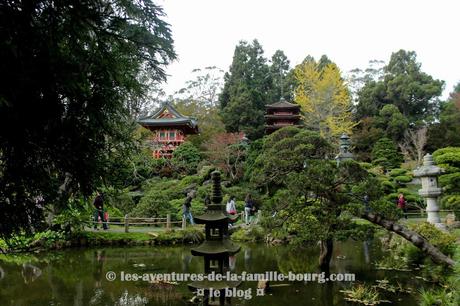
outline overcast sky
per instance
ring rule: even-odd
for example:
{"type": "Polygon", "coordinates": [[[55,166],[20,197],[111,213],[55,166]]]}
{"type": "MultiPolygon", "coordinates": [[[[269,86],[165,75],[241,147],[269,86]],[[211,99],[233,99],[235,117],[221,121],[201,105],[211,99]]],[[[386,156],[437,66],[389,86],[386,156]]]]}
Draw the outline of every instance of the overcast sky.
{"type": "Polygon", "coordinates": [[[268,59],[278,49],[283,50],[291,62],[291,66],[298,64],[309,54],[317,59],[324,53],[341,68],[343,73],[355,68],[366,68],[369,60],[374,59],[388,61],[391,53],[401,49],[416,51],[418,61],[422,63],[422,70],[436,78],[446,81],[444,97],[450,92],[455,84],[460,81],[460,0],[454,0],[317,0],[272,0],[160,0],[159,4],[163,6],[172,29],[178,60],[169,66],[167,70],[169,76],[165,89],[169,95],[182,87],[186,80],[190,80],[192,69],[210,66],[217,66],[227,72],[232,60],[234,49],[238,41],[258,39],[265,51],[265,55],[268,59]]]}

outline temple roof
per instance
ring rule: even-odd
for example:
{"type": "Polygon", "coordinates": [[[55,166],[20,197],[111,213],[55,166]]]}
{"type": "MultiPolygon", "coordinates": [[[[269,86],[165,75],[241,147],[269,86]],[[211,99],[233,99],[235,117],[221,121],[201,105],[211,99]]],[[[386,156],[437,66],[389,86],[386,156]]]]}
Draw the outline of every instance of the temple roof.
{"type": "Polygon", "coordinates": [[[274,108],[278,109],[279,108],[283,109],[284,108],[299,108],[301,107],[297,104],[290,103],[286,101],[283,99],[282,99],[278,102],[276,102],[272,104],[266,105],[266,108],[270,108],[270,109],[274,108]]]}
{"type": "Polygon", "coordinates": [[[191,117],[185,116],[179,113],[171,104],[167,103],[163,103],[161,107],[153,114],[149,116],[139,119],[138,123],[144,127],[148,128],[165,127],[183,127],[187,129],[189,133],[198,133],[198,124],[196,119],[191,117]]]}

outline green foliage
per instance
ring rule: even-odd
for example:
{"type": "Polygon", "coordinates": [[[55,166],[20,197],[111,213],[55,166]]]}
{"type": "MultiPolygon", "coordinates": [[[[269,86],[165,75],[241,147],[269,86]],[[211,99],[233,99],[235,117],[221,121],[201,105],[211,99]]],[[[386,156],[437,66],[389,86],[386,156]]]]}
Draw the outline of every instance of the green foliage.
{"type": "Polygon", "coordinates": [[[236,241],[245,242],[256,242],[263,241],[265,238],[265,232],[263,228],[259,226],[251,226],[247,228],[240,228],[231,235],[231,239],[236,241]]]}
{"type": "Polygon", "coordinates": [[[144,71],[156,83],[165,79],[165,66],[176,57],[173,48],[170,27],[164,20],[164,11],[150,0],[132,1],[82,1],[73,5],[49,0],[39,1],[19,1],[7,0],[0,7],[0,58],[3,74],[0,90],[0,140],[1,146],[0,163],[2,168],[0,179],[0,232],[2,236],[9,236],[22,231],[32,231],[32,227],[39,227],[44,215],[43,205],[66,206],[68,197],[80,193],[88,197],[96,187],[111,179],[113,160],[119,160],[131,150],[133,125],[130,110],[132,103],[142,96],[148,86],[137,76],[144,71]],[[37,206],[37,201],[42,198],[44,202],[37,206]]]}
{"type": "Polygon", "coordinates": [[[445,148],[439,149],[433,153],[433,157],[435,162],[441,167],[445,169],[445,173],[439,177],[439,181],[440,185],[444,188],[444,192],[442,196],[441,202],[444,208],[453,209],[460,209],[460,147],[447,147],[445,148]]]}
{"type": "Polygon", "coordinates": [[[377,305],[384,301],[380,301],[380,295],[376,288],[362,284],[359,284],[347,290],[341,290],[341,292],[345,294],[346,297],[345,300],[366,305],[377,305]]]}
{"type": "Polygon", "coordinates": [[[79,232],[83,230],[85,226],[89,226],[92,215],[92,210],[86,201],[80,198],[81,199],[74,199],[69,203],[67,207],[58,214],[53,217],[52,223],[58,231],[62,231],[68,234],[79,232]]]}
{"type": "Polygon", "coordinates": [[[443,253],[450,256],[454,254],[456,247],[456,238],[453,234],[446,233],[436,228],[434,225],[427,222],[423,222],[414,226],[412,229],[420,234],[427,239],[430,243],[436,247],[443,253]]]}
{"type": "Polygon", "coordinates": [[[352,214],[359,215],[363,209],[362,199],[366,193],[370,196],[373,204],[381,195],[378,182],[371,180],[369,173],[354,161],[343,161],[338,166],[335,161],[326,159],[326,156],[331,156],[333,151],[332,146],[316,133],[292,127],[286,127],[264,138],[263,148],[254,165],[254,169],[251,179],[257,186],[266,188],[270,196],[264,206],[264,215],[261,223],[272,234],[278,236],[289,236],[290,242],[296,244],[316,242],[320,240],[335,239],[346,239],[351,236],[358,238],[363,237],[368,230],[352,221],[352,214]]]}
{"type": "Polygon", "coordinates": [[[197,147],[195,147],[191,142],[185,142],[178,147],[173,153],[173,156],[171,160],[175,172],[187,175],[194,174],[197,172],[197,168],[202,158],[200,153],[197,147]]]}
{"type": "Polygon", "coordinates": [[[397,168],[400,166],[403,160],[401,154],[399,153],[395,144],[391,139],[385,137],[377,141],[374,146],[372,152],[372,160],[373,164],[382,166],[386,170],[397,168]]]}
{"type": "Polygon", "coordinates": [[[438,106],[437,97],[441,96],[444,82],[439,80],[435,80],[429,75],[421,71],[421,64],[416,61],[416,53],[412,51],[400,50],[392,54],[388,64],[385,68],[383,80],[377,81],[369,81],[358,93],[357,115],[358,119],[371,116],[376,116],[385,105],[392,104],[397,107],[404,117],[408,119],[411,124],[424,120],[431,121],[436,113],[438,106]]]}
{"type": "Polygon", "coordinates": [[[434,123],[429,127],[428,134],[428,144],[427,142],[428,151],[433,151],[445,147],[460,147],[460,84],[459,82],[455,87],[448,100],[441,104],[441,110],[439,118],[439,122],[434,123]]]}
{"type": "Polygon", "coordinates": [[[405,132],[409,126],[409,122],[407,118],[403,115],[395,105],[391,104],[387,104],[380,110],[378,115],[375,119],[375,126],[383,130],[387,137],[395,141],[400,141],[403,137],[405,132]]]}
{"type": "Polygon", "coordinates": [[[412,181],[412,177],[403,175],[398,176],[394,177],[394,180],[398,183],[408,183],[412,181]]]}

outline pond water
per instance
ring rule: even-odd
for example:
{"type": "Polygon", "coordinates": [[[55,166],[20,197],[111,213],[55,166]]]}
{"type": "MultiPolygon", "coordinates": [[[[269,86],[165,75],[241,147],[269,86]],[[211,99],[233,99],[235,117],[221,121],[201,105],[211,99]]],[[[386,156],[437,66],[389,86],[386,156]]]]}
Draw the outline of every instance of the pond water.
{"type": "MultiPolygon", "coordinates": [[[[153,285],[143,281],[120,281],[121,272],[142,274],[147,273],[203,273],[203,263],[201,258],[193,257],[190,252],[190,246],[179,246],[175,247],[129,247],[123,248],[107,247],[79,249],[71,249],[28,256],[23,255],[0,260],[0,306],[13,305],[75,305],[187,305],[187,301],[192,297],[185,281],[173,286],[153,285]],[[106,273],[113,270],[118,278],[113,281],[107,281],[106,273]]],[[[279,282],[264,296],[256,296],[257,282],[244,282],[238,289],[251,291],[252,299],[232,298],[232,305],[349,305],[340,291],[351,286],[350,282],[285,282],[279,282]]],[[[393,283],[397,282],[408,288],[420,289],[422,282],[419,278],[415,278],[417,272],[403,272],[374,270],[372,263],[385,256],[378,242],[364,242],[349,241],[341,243],[336,243],[330,273],[354,273],[357,282],[372,284],[377,280],[386,279],[393,283]]],[[[290,271],[297,273],[317,272],[318,249],[313,247],[295,251],[286,246],[267,246],[263,244],[241,244],[242,248],[234,260],[234,272],[260,273],[268,271],[276,271],[286,274],[290,271]]],[[[416,298],[407,294],[390,294],[383,296],[395,305],[417,305],[416,298]]]]}

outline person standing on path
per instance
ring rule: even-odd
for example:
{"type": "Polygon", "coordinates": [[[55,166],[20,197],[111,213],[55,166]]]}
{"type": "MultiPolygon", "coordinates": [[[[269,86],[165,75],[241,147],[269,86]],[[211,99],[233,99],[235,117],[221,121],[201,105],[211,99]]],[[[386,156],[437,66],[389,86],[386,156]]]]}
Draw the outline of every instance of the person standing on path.
{"type": "Polygon", "coordinates": [[[191,225],[194,225],[194,222],[193,217],[191,211],[191,204],[193,197],[193,195],[192,194],[188,194],[186,198],[182,208],[183,212],[183,216],[186,220],[188,218],[191,225]]]}
{"type": "Polygon", "coordinates": [[[246,198],[245,199],[245,205],[244,209],[245,217],[245,222],[248,226],[251,220],[251,215],[254,210],[254,203],[250,194],[247,194],[246,198]]]}
{"type": "Polygon", "coordinates": [[[407,214],[406,201],[403,194],[401,192],[398,197],[397,204],[398,208],[399,208],[403,211],[404,215],[404,218],[407,219],[407,214]]]}
{"type": "Polygon", "coordinates": [[[99,217],[102,222],[102,225],[104,230],[108,230],[107,225],[105,217],[103,204],[104,200],[103,194],[98,191],[95,199],[94,200],[93,204],[95,208],[94,215],[94,229],[97,230],[97,226],[99,219],[99,217]]]}

